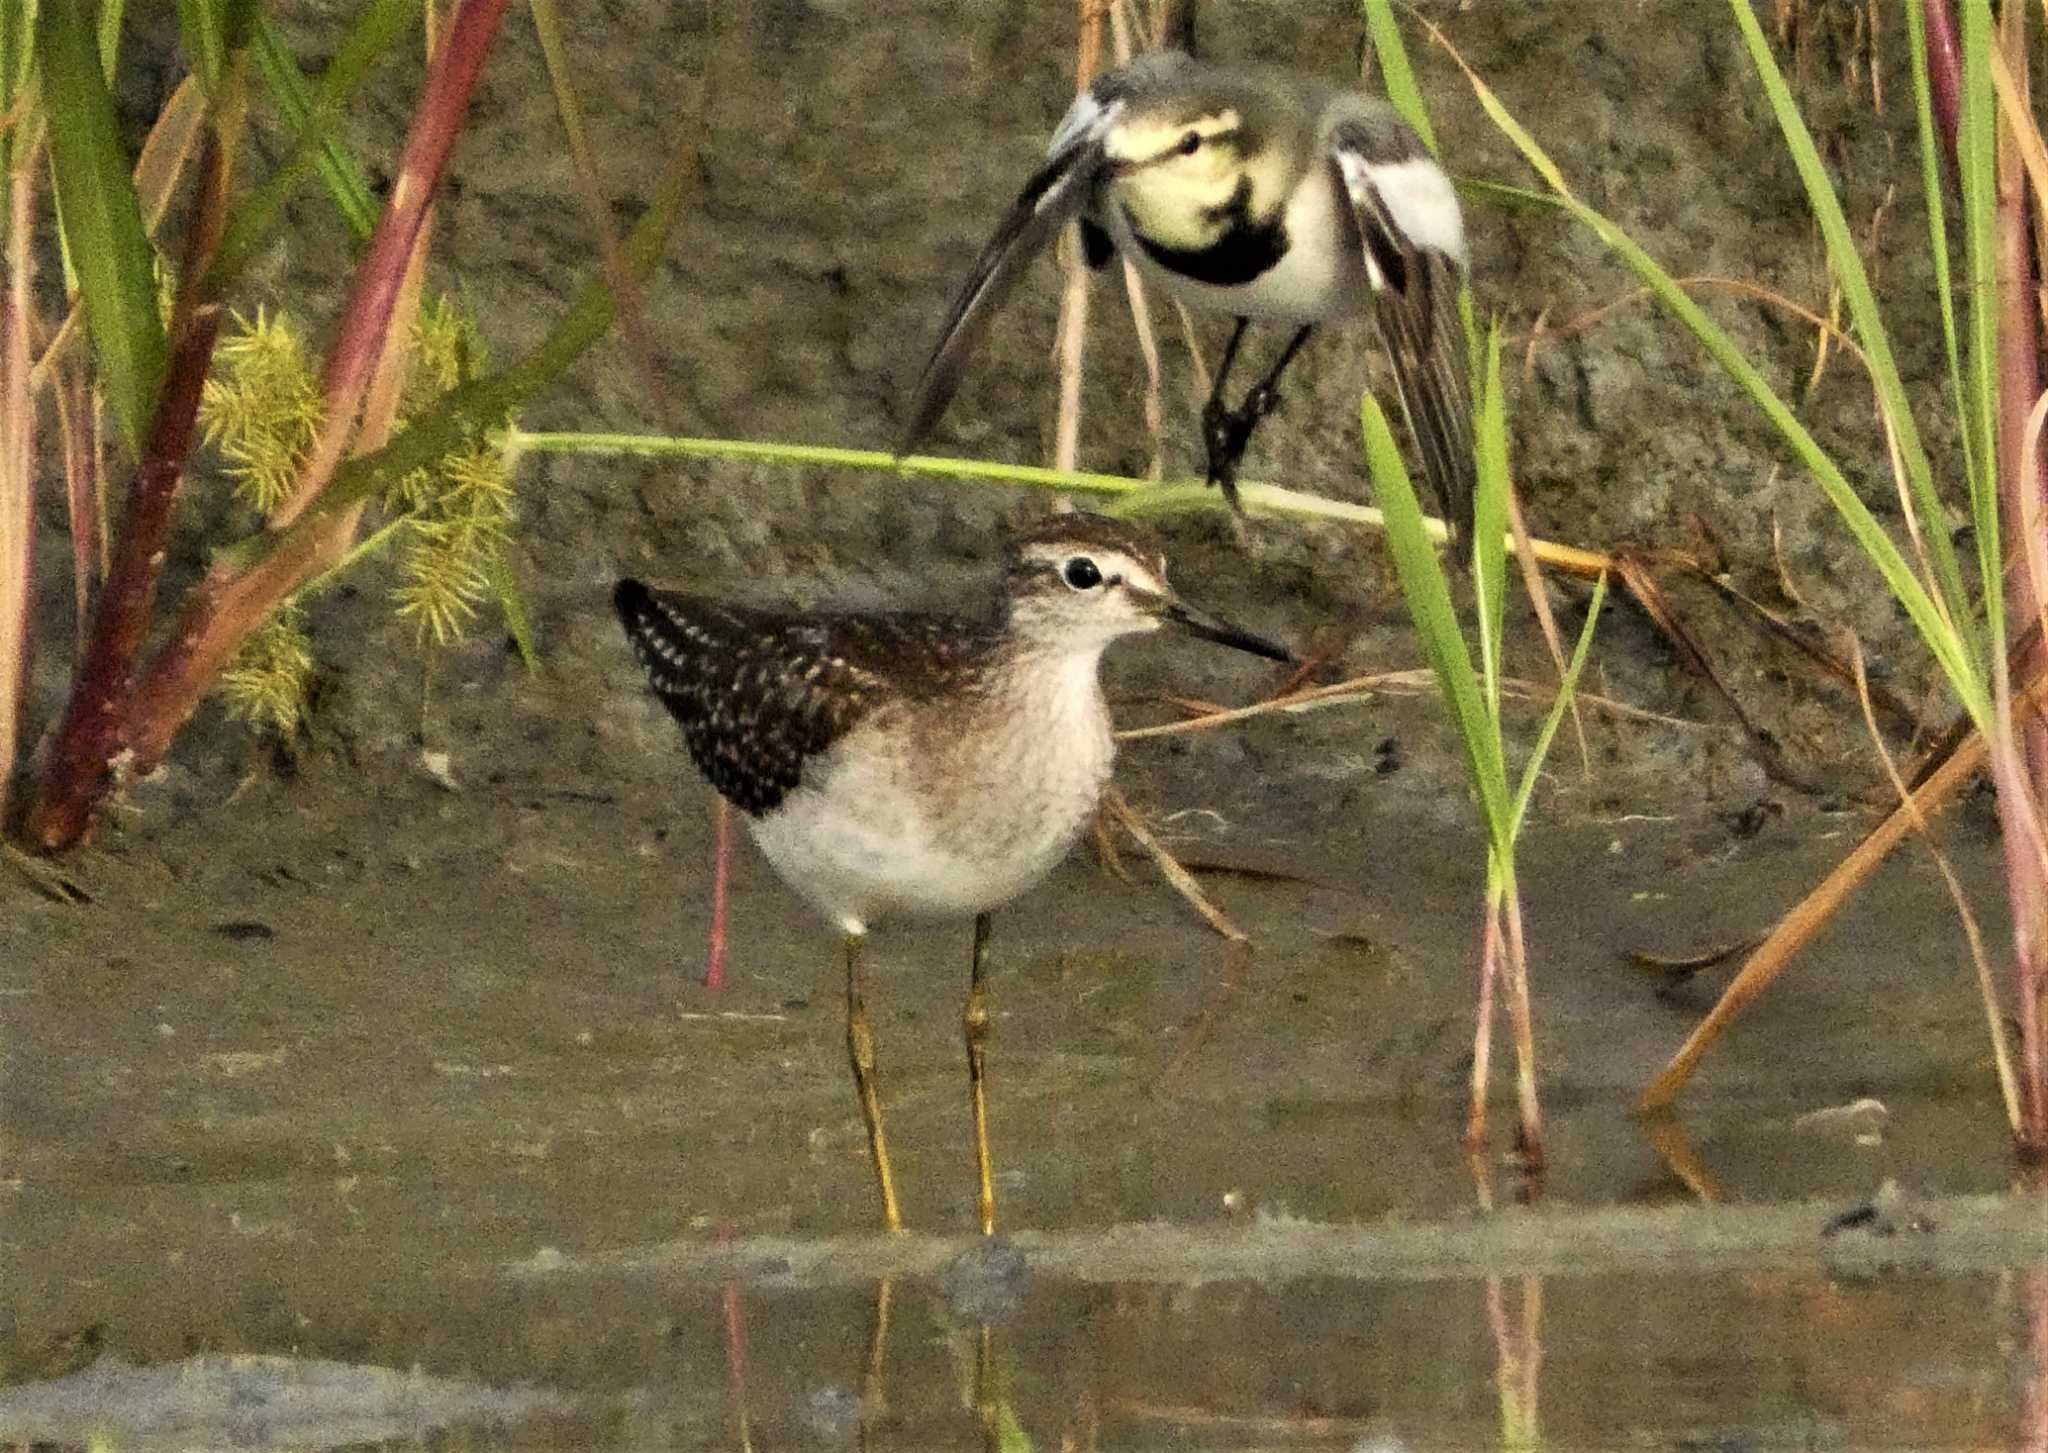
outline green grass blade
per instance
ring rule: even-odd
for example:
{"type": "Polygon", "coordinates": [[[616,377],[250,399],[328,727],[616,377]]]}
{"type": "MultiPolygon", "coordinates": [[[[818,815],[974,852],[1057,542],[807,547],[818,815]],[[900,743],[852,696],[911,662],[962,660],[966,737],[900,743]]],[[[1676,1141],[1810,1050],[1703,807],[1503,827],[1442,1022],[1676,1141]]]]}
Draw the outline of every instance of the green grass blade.
{"type": "Polygon", "coordinates": [[[1362,9],[1387,98],[1417,132],[1433,154],[1438,150],[1429,120],[1426,105],[1404,47],[1394,15],[1391,0],[1362,0],[1362,9]]]}
{"type": "Polygon", "coordinates": [[[1573,195],[1557,166],[1485,84],[1473,76],[1473,87],[1488,115],[1557,194],[1561,204],[1627,266],[1671,314],[1691,332],[1727,376],[1753,401],[1820,485],[1857,542],[1913,622],[1975,724],[1988,727],[1992,715],[1987,679],[1972,642],[1951,626],[1950,617],[1919,580],[1916,571],[1855,492],[1838,467],[1730,338],[1648,253],[1611,220],[1573,195]]]}
{"type": "Polygon", "coordinates": [[[210,97],[217,93],[231,54],[244,47],[258,10],[254,0],[175,0],[182,44],[193,63],[193,68],[210,97]]]}
{"type": "Polygon", "coordinates": [[[1490,841],[1499,851],[1511,846],[1505,835],[1510,819],[1504,760],[1496,719],[1486,710],[1481,685],[1459,625],[1437,551],[1424,526],[1424,517],[1383,410],[1369,394],[1362,403],[1361,420],[1371,483],[1384,518],[1386,541],[1426,656],[1436,676],[1485,815],[1490,841]]]}
{"type": "MultiPolygon", "coordinates": [[[[1953,628],[1981,673],[1988,657],[1975,635],[1971,598],[1964,585],[1926,453],[1857,244],[1824,164],[1749,0],[1730,0],[1731,7],[1804,188],[1893,432],[1915,502],[1926,527],[1922,532],[1938,590],[1953,628]]],[[[1965,4],[1966,12],[1983,7],[1965,4]]],[[[1983,94],[1989,96],[1988,76],[1983,94]]]]}
{"type": "Polygon", "coordinates": [[[1994,583],[2003,579],[1998,506],[2000,463],[1997,444],[2000,390],[1998,345],[1999,309],[1995,135],[1996,105],[1989,61],[1992,43],[1989,5],[1967,2],[1959,7],[1962,79],[1957,144],[1968,296],[1964,389],[1959,395],[1965,433],[1972,437],[1982,472],[1973,478],[1971,502],[1983,589],[1983,603],[1993,651],[2003,660],[2005,635],[2003,590],[1994,583]]]}
{"type": "Polygon", "coordinates": [[[328,193],[355,241],[366,242],[373,230],[378,210],[365,172],[335,134],[334,122],[372,67],[415,23],[422,0],[371,0],[359,14],[316,85],[308,85],[294,57],[267,21],[258,26],[250,48],[272,104],[295,138],[292,147],[272,173],[235,211],[214,266],[214,283],[224,287],[266,245],[282,223],[286,207],[310,168],[318,167],[328,193]]]}
{"type": "Polygon", "coordinates": [[[1577,683],[1588,655],[1607,590],[1608,577],[1604,572],[1596,580],[1587,610],[1587,616],[1566,671],[1561,680],[1554,700],[1525,763],[1510,815],[1509,838],[1516,838],[1522,828],[1540,771],[1575,692],[1577,683]]]}
{"type": "Polygon", "coordinates": [[[130,172],[131,162],[121,144],[111,94],[100,65],[98,39],[83,4],[70,0],[53,0],[39,10],[37,37],[48,119],[51,168],[67,253],[77,277],[95,358],[121,432],[131,451],[139,454],[164,376],[166,343],[158,306],[153,253],[130,172]]]}
{"type": "Polygon", "coordinates": [[[1472,541],[1475,605],[1485,697],[1490,715],[1499,720],[1503,654],[1504,616],[1507,587],[1506,555],[1508,471],[1504,400],[1500,376],[1500,342],[1497,324],[1487,330],[1482,380],[1473,422],[1478,453],[1472,541]]]}
{"type": "MultiPolygon", "coordinates": [[[[34,56],[33,40],[37,7],[36,0],[26,0],[21,5],[0,8],[0,113],[10,112],[29,85],[34,56]]],[[[24,129],[18,124],[6,133],[10,148],[24,129]]]]}
{"type": "MultiPolygon", "coordinates": [[[[1959,400],[1966,396],[1954,299],[1942,164],[1942,144],[1936,128],[1928,63],[1925,11],[1921,0],[1906,0],[1910,61],[1920,153],[1924,208],[1929,231],[1929,256],[1932,264],[1934,292],[1940,317],[1952,396],[1959,400]]],[[[1965,478],[1973,492],[1980,487],[1980,467],[1975,438],[1969,429],[1958,430],[1963,457],[1965,478]]]]}
{"type": "Polygon", "coordinates": [[[97,36],[102,72],[110,84],[116,74],[122,25],[125,14],[125,0],[104,0],[100,15],[97,36]]]}

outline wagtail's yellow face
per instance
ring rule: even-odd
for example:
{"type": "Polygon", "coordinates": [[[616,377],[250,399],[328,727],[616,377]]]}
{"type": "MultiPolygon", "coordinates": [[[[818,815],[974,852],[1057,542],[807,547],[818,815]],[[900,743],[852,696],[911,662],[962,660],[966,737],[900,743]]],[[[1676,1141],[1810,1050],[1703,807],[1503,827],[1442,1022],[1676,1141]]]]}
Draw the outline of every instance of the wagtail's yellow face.
{"type": "Polygon", "coordinates": [[[1245,220],[1264,221],[1285,199],[1284,159],[1259,146],[1237,107],[1221,107],[1193,115],[1179,107],[1162,113],[1130,112],[1103,137],[1105,176],[1117,202],[1128,212],[1135,230],[1157,245],[1178,250],[1197,250],[1208,246],[1245,220]]]}

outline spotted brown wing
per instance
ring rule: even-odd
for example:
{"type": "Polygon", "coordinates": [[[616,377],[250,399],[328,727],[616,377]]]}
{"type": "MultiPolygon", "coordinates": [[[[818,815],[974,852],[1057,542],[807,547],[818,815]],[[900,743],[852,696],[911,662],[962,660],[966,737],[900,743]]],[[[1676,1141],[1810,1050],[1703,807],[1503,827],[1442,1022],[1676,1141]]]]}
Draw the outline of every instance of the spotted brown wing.
{"type": "Polygon", "coordinates": [[[721,794],[751,815],[772,811],[802,780],[805,764],[837,742],[883,700],[941,690],[980,660],[982,633],[943,617],[880,615],[796,616],[751,609],[652,588],[627,578],[615,587],[614,604],[627,636],[658,698],[680,724],[692,761],[721,794]]]}

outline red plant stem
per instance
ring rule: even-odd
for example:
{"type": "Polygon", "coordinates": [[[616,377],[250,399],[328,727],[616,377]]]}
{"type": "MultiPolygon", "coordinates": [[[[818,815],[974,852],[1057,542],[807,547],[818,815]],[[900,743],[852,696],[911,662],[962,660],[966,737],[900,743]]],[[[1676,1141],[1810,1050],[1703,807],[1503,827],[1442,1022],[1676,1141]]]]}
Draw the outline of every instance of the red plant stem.
{"type": "MultiPolygon", "coordinates": [[[[2041,471],[2030,463],[2026,447],[2027,420],[2041,389],[2034,293],[2034,263],[2027,187],[2013,137],[2001,122],[1997,147],[1995,223],[1999,390],[1997,463],[2004,556],[2017,567],[2006,570],[2008,620],[2028,624],[2042,620],[2039,585],[2027,562],[2041,557],[2040,542],[2024,538],[2029,520],[2047,519],[2041,471]]],[[[2015,741],[1993,744],[1994,779],[1999,797],[2008,892],[2013,915],[2017,1000],[2021,1045],[2021,1149],[2034,1153],[2048,1152],[2048,1067],[2044,1062],[2041,989],[2048,966],[2048,883],[2031,828],[2048,802],[2048,732],[2038,711],[2022,707],[2006,718],[2015,741]],[[2016,749],[2018,761],[2000,760],[2016,749]]],[[[1998,41],[2017,77],[2027,75],[2021,8],[2004,16],[1998,41]]],[[[2039,660],[2039,644],[2019,663],[2022,674],[2031,674],[2039,660]]]]}
{"type": "Polygon", "coordinates": [[[80,842],[90,831],[123,747],[123,724],[133,687],[135,663],[150,627],[177,498],[194,437],[197,410],[218,334],[221,307],[216,299],[199,295],[199,284],[223,235],[232,167],[232,145],[217,116],[206,132],[201,158],[199,199],[181,265],[183,283],[173,313],[173,345],[163,387],[153,412],[141,460],[132,479],[110,569],[39,795],[27,825],[28,841],[48,852],[80,842]]]}
{"type": "Polygon", "coordinates": [[[1485,902],[1485,913],[1481,947],[1468,1115],[1464,1143],[1468,1150],[1478,1150],[1486,1141],[1488,1120],[1487,1101],[1490,1084],[1490,1063],[1495,984],[1500,976],[1503,939],[1499,904],[1489,895],[1485,902]]]}
{"type": "Polygon", "coordinates": [[[714,794],[714,854],[711,917],[706,964],[702,980],[704,989],[715,991],[723,987],[727,960],[727,915],[729,902],[732,811],[730,803],[721,795],[714,794]]]}
{"type": "Polygon", "coordinates": [[[1953,184],[1959,176],[1957,155],[1961,88],[1961,70],[1959,33],[1949,0],[1922,0],[1930,96],[1934,120],[1948,164],[1947,174],[1953,184]]]}
{"type": "Polygon", "coordinates": [[[12,170],[7,239],[7,291],[0,303],[0,823],[5,821],[18,750],[23,688],[27,675],[29,596],[33,533],[33,463],[35,451],[35,410],[29,387],[32,310],[31,277],[33,251],[30,245],[33,199],[40,147],[17,144],[20,153],[12,170]]]}
{"type": "Polygon", "coordinates": [[[1519,1119],[1518,1147],[1526,1169],[1533,1174],[1541,1171],[1548,1160],[1536,1081],[1536,1059],[1526,948],[1517,887],[1503,895],[1502,910],[1506,933],[1506,987],[1516,1051],[1519,1119]]]}
{"type": "Polygon", "coordinates": [[[387,203],[356,272],[323,378],[324,424],[296,485],[266,524],[274,532],[287,528],[323,491],[347,449],[366,388],[382,352],[409,261],[508,0],[465,0],[435,49],[387,203]]]}
{"type": "MultiPolygon", "coordinates": [[[[751,1448],[750,1427],[750,1408],[747,1390],[748,1346],[741,1282],[730,1280],[723,1284],[721,1299],[728,1376],[737,1435],[742,1449],[751,1448]]],[[[715,1240],[719,1247],[729,1246],[734,1236],[732,1225],[720,1224],[715,1240]]]]}
{"type": "MultiPolygon", "coordinates": [[[[607,288],[587,286],[545,339],[521,361],[460,387],[433,417],[416,420],[373,458],[344,465],[330,490],[286,531],[259,535],[222,551],[214,568],[186,600],[171,638],[155,657],[135,693],[126,731],[137,771],[153,768],[245,637],[315,568],[330,539],[331,522],[376,493],[379,464],[394,477],[409,468],[423,467],[460,443],[470,428],[498,418],[560,373],[611,326],[616,308],[607,288]]],[[[701,122],[675,147],[647,209],[628,236],[628,261],[643,273],[658,264],[699,176],[701,122]]]]}

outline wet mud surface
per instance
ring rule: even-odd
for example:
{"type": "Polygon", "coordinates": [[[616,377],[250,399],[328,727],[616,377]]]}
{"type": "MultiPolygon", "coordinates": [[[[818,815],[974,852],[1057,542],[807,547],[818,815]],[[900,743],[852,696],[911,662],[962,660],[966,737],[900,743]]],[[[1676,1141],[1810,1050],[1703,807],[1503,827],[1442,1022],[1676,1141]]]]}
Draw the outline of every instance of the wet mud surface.
{"type": "MultiPolygon", "coordinates": [[[[837,944],[743,847],[735,873],[733,979],[716,995],[697,986],[710,826],[699,789],[673,776],[479,783],[453,795],[419,772],[375,781],[375,793],[257,781],[227,808],[141,815],[73,874],[96,901],[65,906],[13,890],[0,942],[6,1042],[4,1434],[76,1444],[83,1425],[57,1417],[82,1385],[124,1416],[114,1447],[186,1447],[148,1370],[189,1360],[180,1410],[239,1446],[321,1446],[317,1430],[411,1417],[351,1441],[458,1436],[485,1447],[733,1447],[741,1403],[762,1446],[980,1447],[981,1396],[1040,1446],[1488,1447],[1503,1438],[1496,1379],[1536,1296],[1541,1428],[1553,1446],[1943,1446],[2013,1437],[2030,1376],[2027,1334],[2048,1222],[1997,1198],[2012,1175],[1981,1025],[1944,890],[1925,858],[1902,853],[1710,1060],[1681,1119],[1685,1158],[1667,1161],[1627,1104],[1714,994],[1712,974],[1673,990],[1620,958],[1631,947],[1676,954],[1737,937],[1832,863],[1866,818],[1798,813],[1742,837],[1721,820],[1580,821],[1537,829],[1525,869],[1552,1162],[1540,1208],[1517,1209],[1502,1086],[1483,1213],[1459,1141],[1469,1054],[1477,843],[1398,798],[1335,827],[1228,773],[1242,747],[1215,733],[1176,751],[1134,744],[1122,776],[1191,857],[1263,870],[1204,879],[1258,945],[1249,973],[1194,1053],[1175,1060],[1223,982],[1223,945],[1144,865],[1123,885],[1085,849],[997,923],[990,1092],[1001,1220],[1018,1262],[958,1269],[976,1242],[959,1009],[967,969],[964,925],[883,929],[872,939],[882,1086],[912,1237],[879,1240],[864,1139],[845,1069],[837,944]],[[1828,1234],[1890,1176],[1923,1208],[1828,1234]],[[383,1369],[425,1380],[400,1402],[383,1369]],[[747,1348],[730,1357],[727,1302],[747,1348]]],[[[1966,807],[1946,835],[1960,873],[1990,901],[1991,844],[1966,807]]]]}

